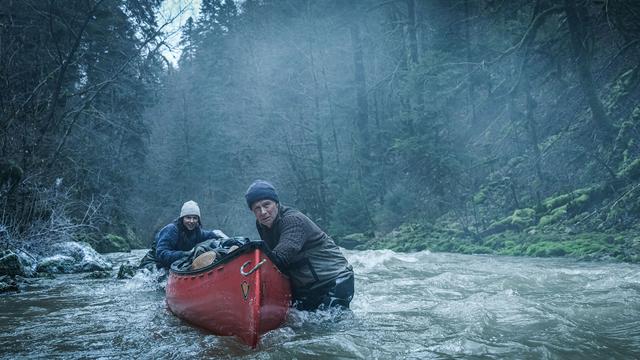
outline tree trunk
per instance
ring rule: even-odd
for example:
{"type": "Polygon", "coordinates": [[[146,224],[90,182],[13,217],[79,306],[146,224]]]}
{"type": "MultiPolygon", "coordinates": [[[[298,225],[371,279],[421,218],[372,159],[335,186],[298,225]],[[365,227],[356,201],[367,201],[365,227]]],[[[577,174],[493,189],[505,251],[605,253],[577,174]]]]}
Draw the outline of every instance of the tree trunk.
{"type": "Polygon", "coordinates": [[[531,93],[528,75],[524,74],[523,84],[526,95],[526,113],[527,129],[529,134],[532,150],[534,157],[534,165],[537,182],[534,186],[536,197],[536,204],[540,209],[541,205],[541,189],[544,189],[544,179],[541,168],[541,155],[540,151],[536,120],[534,115],[535,101],[531,93]]]}
{"type": "Polygon", "coordinates": [[[407,28],[408,35],[409,55],[409,64],[416,64],[419,62],[417,32],[416,21],[416,17],[415,0],[407,0],[408,17],[407,20],[408,25],[407,28]]]}
{"type": "MultiPolygon", "coordinates": [[[[419,62],[418,40],[417,27],[417,19],[416,4],[415,0],[406,0],[407,6],[407,37],[408,49],[407,58],[408,56],[409,69],[413,71],[415,77],[415,90],[412,99],[412,108],[415,120],[423,118],[425,111],[424,90],[425,92],[424,81],[418,74],[416,70],[419,62]]],[[[411,124],[410,129],[413,129],[413,124],[411,124]]]]}
{"type": "MultiPolygon", "coordinates": [[[[466,52],[467,70],[470,74],[474,71],[472,63],[471,44],[472,46],[471,33],[471,11],[470,7],[469,0],[465,0],[464,4],[465,14],[465,18],[466,52]]],[[[471,114],[470,118],[471,122],[471,128],[473,128],[477,122],[477,117],[475,103],[475,85],[474,81],[470,81],[467,91],[467,102],[470,109],[469,110],[471,114]]]]}
{"type": "Polygon", "coordinates": [[[368,102],[365,71],[364,66],[362,43],[359,26],[356,22],[352,22],[350,30],[353,50],[357,104],[356,128],[358,133],[358,143],[356,149],[357,154],[362,163],[363,176],[367,176],[370,172],[369,168],[369,142],[368,119],[368,102]]]}
{"type": "Polygon", "coordinates": [[[565,11],[570,33],[572,50],[575,58],[578,78],[583,92],[589,105],[592,115],[592,120],[594,127],[607,137],[611,135],[613,130],[612,126],[607,116],[603,105],[597,94],[596,88],[591,70],[591,57],[590,50],[586,47],[587,39],[587,31],[585,22],[588,18],[587,10],[583,4],[577,5],[575,0],[565,0],[565,11]]]}

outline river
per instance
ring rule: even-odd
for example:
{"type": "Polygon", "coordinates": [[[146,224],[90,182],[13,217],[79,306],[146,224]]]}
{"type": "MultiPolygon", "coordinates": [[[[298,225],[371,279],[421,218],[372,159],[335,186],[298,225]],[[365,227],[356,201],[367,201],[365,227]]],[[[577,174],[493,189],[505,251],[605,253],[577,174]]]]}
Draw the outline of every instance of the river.
{"type": "MultiPolygon", "coordinates": [[[[350,312],[330,311],[313,313],[292,311],[285,325],[264,335],[257,349],[249,348],[233,338],[210,335],[184,323],[169,312],[165,305],[163,285],[150,274],[138,274],[132,279],[88,279],[86,274],[57,275],[55,279],[36,279],[24,292],[0,295],[0,359],[38,358],[93,359],[131,358],[156,359],[228,358],[239,359],[442,359],[625,359],[640,358],[640,267],[636,265],[600,262],[584,262],[560,258],[547,259],[421,252],[408,254],[389,251],[344,251],[356,271],[356,293],[350,312]]],[[[137,262],[144,251],[106,255],[114,263],[137,262]]]]}

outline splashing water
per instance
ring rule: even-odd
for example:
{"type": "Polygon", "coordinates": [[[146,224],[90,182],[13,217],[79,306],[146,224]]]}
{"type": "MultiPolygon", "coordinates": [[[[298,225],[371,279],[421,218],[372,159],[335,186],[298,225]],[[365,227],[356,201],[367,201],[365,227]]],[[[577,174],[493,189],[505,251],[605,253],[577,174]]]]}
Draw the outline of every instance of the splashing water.
{"type": "MultiPolygon", "coordinates": [[[[407,254],[383,251],[344,251],[356,271],[356,294],[350,311],[334,309],[312,313],[292,310],[285,325],[264,335],[257,349],[251,349],[234,338],[214,336],[184,323],[167,310],[164,300],[164,283],[160,273],[140,272],[131,279],[118,280],[114,277],[106,279],[90,279],[82,274],[59,275],[54,279],[36,279],[25,292],[0,296],[0,359],[21,358],[228,358],[265,359],[300,358],[420,359],[425,358],[600,359],[640,357],[640,267],[628,264],[579,262],[566,259],[536,259],[422,252],[407,254]]],[[[115,264],[141,259],[145,251],[135,251],[129,254],[111,254],[108,259],[115,264]]]]}

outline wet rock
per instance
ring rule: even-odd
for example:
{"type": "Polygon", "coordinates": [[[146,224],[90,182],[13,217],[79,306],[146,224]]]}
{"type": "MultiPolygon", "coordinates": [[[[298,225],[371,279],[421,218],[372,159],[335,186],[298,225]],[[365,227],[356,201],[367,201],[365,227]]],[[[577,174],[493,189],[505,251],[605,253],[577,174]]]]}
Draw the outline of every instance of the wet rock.
{"type": "Polygon", "coordinates": [[[38,272],[57,273],[74,273],[81,272],[104,271],[110,270],[113,266],[109,262],[100,255],[86,243],[70,242],[64,242],[53,246],[51,250],[55,255],[42,259],[38,264],[36,269],[38,272]]]}
{"type": "Polygon", "coordinates": [[[23,266],[25,273],[26,277],[34,277],[36,272],[37,260],[34,256],[25,251],[21,250],[16,250],[15,252],[23,266]]]}
{"type": "Polygon", "coordinates": [[[60,254],[49,257],[47,257],[41,260],[36,269],[38,272],[51,273],[74,273],[76,269],[76,265],[77,261],[72,257],[60,254]]]}
{"type": "Polygon", "coordinates": [[[55,253],[71,256],[79,263],[78,266],[79,270],[86,272],[93,271],[111,270],[112,264],[99,254],[86,243],[70,242],[64,242],[57,245],[54,249],[55,253]]]}
{"type": "Polygon", "coordinates": [[[19,256],[12,251],[7,250],[0,253],[0,275],[4,275],[15,276],[15,275],[26,276],[27,272],[25,268],[20,260],[19,256]]]}
{"type": "Polygon", "coordinates": [[[0,276],[0,293],[14,292],[18,292],[20,291],[16,282],[16,281],[9,276],[7,275],[2,275],[4,276],[0,276]]]}
{"type": "Polygon", "coordinates": [[[118,279],[123,279],[132,278],[135,274],[137,268],[134,266],[130,264],[122,264],[119,269],[117,276],[118,279]]]}
{"type": "Polygon", "coordinates": [[[32,284],[36,281],[35,280],[17,275],[14,278],[17,283],[28,284],[32,284]]]}
{"type": "Polygon", "coordinates": [[[54,274],[45,272],[35,272],[34,277],[46,279],[54,279],[56,278],[54,274]]]}
{"type": "Polygon", "coordinates": [[[111,271],[93,271],[83,278],[88,279],[99,279],[110,278],[111,276],[111,271]]]}

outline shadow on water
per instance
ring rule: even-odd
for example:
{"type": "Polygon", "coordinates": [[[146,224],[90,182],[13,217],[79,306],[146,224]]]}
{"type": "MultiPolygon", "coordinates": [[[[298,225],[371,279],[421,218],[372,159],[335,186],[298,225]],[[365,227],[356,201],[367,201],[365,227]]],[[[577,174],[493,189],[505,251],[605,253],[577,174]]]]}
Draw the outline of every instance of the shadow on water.
{"type": "MultiPolygon", "coordinates": [[[[164,300],[164,283],[157,281],[158,274],[138,273],[133,279],[117,280],[115,276],[105,279],[89,279],[83,274],[61,275],[53,279],[36,279],[24,292],[0,296],[0,358],[139,358],[158,359],[209,358],[258,359],[307,358],[412,359],[425,358],[600,359],[640,357],[640,268],[628,264],[579,262],[565,259],[540,259],[421,253],[402,254],[384,251],[345,251],[356,272],[356,292],[351,311],[330,310],[311,313],[292,310],[285,325],[264,335],[257,349],[251,349],[234,338],[214,336],[182,322],[167,310],[164,300]]],[[[110,254],[110,260],[115,264],[138,261],[143,251],[129,254],[110,254]]]]}

